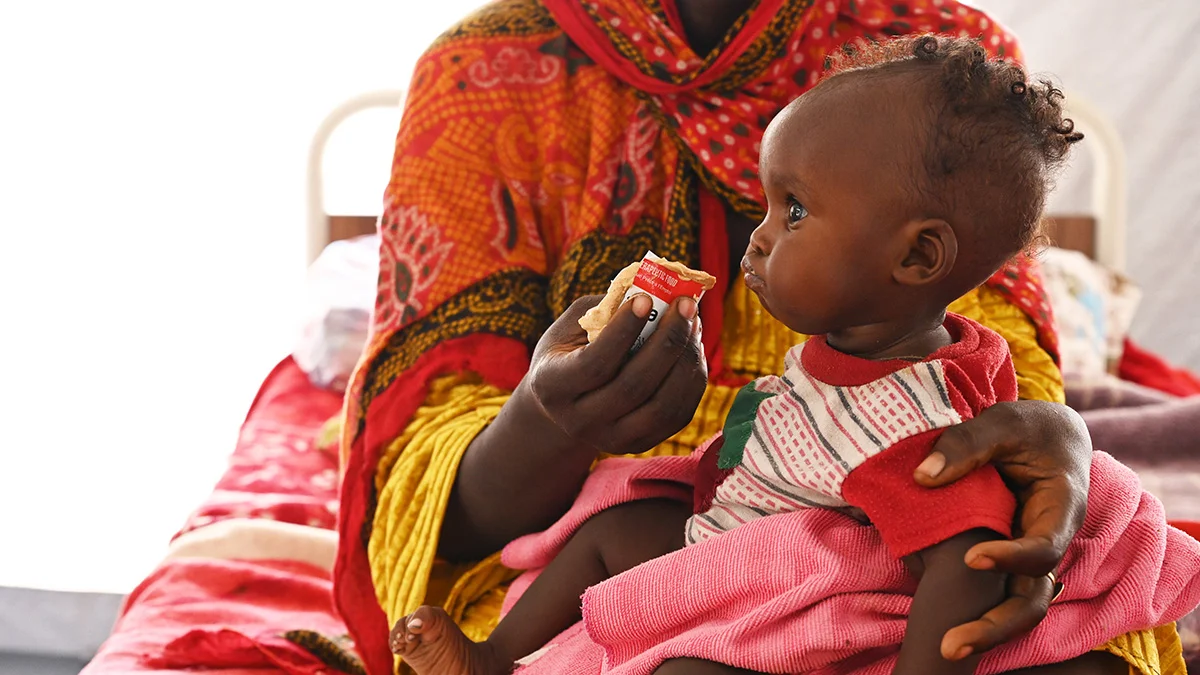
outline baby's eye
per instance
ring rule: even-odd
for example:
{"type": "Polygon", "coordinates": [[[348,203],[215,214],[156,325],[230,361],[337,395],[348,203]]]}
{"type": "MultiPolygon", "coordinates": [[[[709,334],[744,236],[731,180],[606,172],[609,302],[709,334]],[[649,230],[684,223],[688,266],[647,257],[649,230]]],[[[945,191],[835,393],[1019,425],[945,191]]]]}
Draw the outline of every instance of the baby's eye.
{"type": "Polygon", "coordinates": [[[808,216],[808,212],[805,207],[793,198],[789,198],[788,208],[788,220],[789,224],[794,224],[808,216]]]}

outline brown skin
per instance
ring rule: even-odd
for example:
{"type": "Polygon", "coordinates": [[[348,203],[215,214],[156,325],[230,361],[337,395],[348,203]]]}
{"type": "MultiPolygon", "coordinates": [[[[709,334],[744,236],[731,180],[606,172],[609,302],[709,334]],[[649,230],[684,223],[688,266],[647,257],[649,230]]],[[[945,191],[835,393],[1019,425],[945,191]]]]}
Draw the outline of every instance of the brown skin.
{"type": "MultiPolygon", "coordinates": [[[[791,104],[776,117],[765,133],[759,167],[769,212],[753,234],[742,266],[747,284],[771,314],[797,333],[825,334],[832,348],[868,359],[921,358],[952,342],[943,325],[946,301],[967,290],[951,284],[959,240],[948,223],[912,206],[902,171],[916,162],[924,121],[919,91],[899,77],[866,86],[859,78],[845,77],[825,83],[791,104]],[[877,124],[881,116],[891,117],[891,125],[877,124]]],[[[971,673],[979,658],[950,662],[946,658],[964,659],[966,647],[942,654],[942,636],[950,629],[975,618],[1004,599],[1004,575],[971,569],[963,562],[970,547],[999,537],[995,532],[966,532],[918,553],[906,561],[921,579],[912,607],[896,673],[971,673]]]]}
{"type": "Polygon", "coordinates": [[[983,652],[1032,630],[1045,616],[1052,596],[1052,584],[1045,575],[1058,567],[1075,532],[1082,526],[1086,511],[1092,449],[1086,426],[1077,413],[1062,405],[1039,401],[1021,401],[996,404],[968,423],[947,429],[914,475],[919,484],[932,488],[953,482],[984,464],[992,463],[1015,493],[1019,505],[1013,540],[986,541],[971,548],[964,557],[968,566],[980,570],[1001,570],[1009,573],[1006,599],[977,620],[952,629],[944,638],[943,649],[950,654],[969,644],[975,652],[983,652]],[[988,424],[974,423],[987,417],[988,424]]]}
{"type": "Polygon", "coordinates": [[[737,19],[754,4],[754,0],[686,0],[676,3],[688,42],[694,52],[703,57],[716,48],[728,30],[737,19]]]}
{"type": "MultiPolygon", "coordinates": [[[[764,136],[759,168],[769,212],[753,234],[742,265],[746,282],[773,316],[798,333],[825,334],[831,347],[863,358],[883,359],[927,356],[951,341],[942,324],[947,303],[971,288],[962,280],[980,276],[980,270],[956,268],[960,238],[943,216],[914,203],[903,171],[916,164],[929,123],[920,87],[903,76],[869,81],[851,76],[829,81],[790,105],[775,118],[764,136]],[[890,125],[877,124],[881,115],[890,118],[890,125]]],[[[972,550],[1000,538],[997,533],[979,530],[960,534],[908,557],[905,561],[920,579],[895,673],[972,674],[980,657],[977,647],[960,643],[972,627],[956,630],[1005,598],[1005,575],[990,569],[975,569],[965,563],[972,550]]],[[[961,245],[978,245],[967,237],[961,245]]]]}
{"type": "Polygon", "coordinates": [[[974,672],[981,656],[962,646],[957,652],[946,652],[943,637],[949,630],[978,616],[982,611],[995,605],[1003,599],[1006,577],[999,572],[973,570],[963,562],[967,551],[976,544],[998,539],[997,533],[986,530],[975,530],[957,535],[906,558],[905,563],[920,580],[910,611],[905,636],[894,673],[900,674],[969,674],[974,672]]]}
{"type": "Polygon", "coordinates": [[[831,347],[862,358],[879,359],[924,356],[951,342],[943,325],[946,304],[971,289],[954,284],[959,239],[948,223],[913,205],[901,167],[913,167],[925,119],[903,119],[923,112],[920,90],[906,85],[908,78],[896,77],[869,85],[852,76],[827,81],[785,108],[765,131],[760,159],[760,174],[769,212],[753,234],[742,264],[746,285],[758,295],[765,309],[795,332],[826,336],[831,347]],[[880,116],[890,118],[888,125],[879,125],[880,116]]]}
{"type": "Polygon", "coordinates": [[[534,351],[530,370],[492,424],[471,443],[460,465],[439,543],[439,555],[450,560],[482,559],[519,536],[548,527],[571,506],[598,452],[637,454],[655,447],[689,423],[706,387],[707,373],[699,331],[695,301],[678,300],[662,319],[659,327],[632,359],[626,357],[647,319],[650,301],[644,297],[624,304],[596,341],[590,345],[577,320],[601,299],[594,295],[575,302],[545,334],[534,351]]]}

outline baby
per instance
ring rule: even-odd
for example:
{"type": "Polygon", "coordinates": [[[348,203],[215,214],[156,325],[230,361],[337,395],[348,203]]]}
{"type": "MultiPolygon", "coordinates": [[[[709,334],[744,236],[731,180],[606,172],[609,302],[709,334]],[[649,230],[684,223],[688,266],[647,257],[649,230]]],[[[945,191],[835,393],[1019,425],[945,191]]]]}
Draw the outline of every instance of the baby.
{"type": "Polygon", "coordinates": [[[980,656],[940,650],[946,631],[975,618],[1004,599],[1005,576],[966,567],[965,552],[980,541],[1010,537],[1015,499],[994,470],[986,466],[949,488],[925,491],[910,478],[942,431],[1017,393],[1014,369],[1002,338],[972,321],[945,312],[948,305],[984,281],[1033,240],[1052,176],[1080,136],[1062,116],[1061,93],[1045,83],[1029,83],[1016,65],[990,60],[973,40],[926,36],[868,45],[847,53],[835,72],[783,110],[768,127],[762,141],[760,173],[769,211],[752,236],[742,264],[745,282],[774,317],[798,333],[817,336],[789,352],[783,375],[760,378],[739,392],[721,434],[701,450],[694,505],[657,501],[633,502],[599,513],[582,527],[483,643],[470,642],[440,608],[423,607],[395,624],[392,649],[421,675],[508,673],[520,659],[581,619],[580,596],[588,588],[638,565],[773,514],[816,508],[839,510],[876,527],[889,552],[919,577],[895,673],[973,673],[980,656]]]}

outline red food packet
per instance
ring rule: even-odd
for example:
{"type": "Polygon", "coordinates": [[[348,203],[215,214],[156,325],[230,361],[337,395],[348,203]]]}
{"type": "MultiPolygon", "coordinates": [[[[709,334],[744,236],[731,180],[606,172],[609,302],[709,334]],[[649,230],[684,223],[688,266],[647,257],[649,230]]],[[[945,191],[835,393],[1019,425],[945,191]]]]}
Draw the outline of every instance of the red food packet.
{"type": "Polygon", "coordinates": [[[652,299],[652,308],[646,324],[633,347],[634,352],[643,345],[646,339],[657,329],[658,321],[673,301],[679,297],[689,296],[699,302],[706,289],[701,282],[685,278],[672,269],[661,264],[662,259],[652,252],[647,252],[630,287],[624,296],[623,303],[641,292],[647,295],[652,299]]]}

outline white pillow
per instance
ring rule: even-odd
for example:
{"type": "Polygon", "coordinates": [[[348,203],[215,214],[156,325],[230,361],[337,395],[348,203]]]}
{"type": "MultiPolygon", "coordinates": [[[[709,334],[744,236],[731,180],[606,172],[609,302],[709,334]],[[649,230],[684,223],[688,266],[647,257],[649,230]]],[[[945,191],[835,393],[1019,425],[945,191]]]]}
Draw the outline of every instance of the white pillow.
{"type": "Polygon", "coordinates": [[[1064,378],[1074,381],[1096,381],[1116,371],[1141,293],[1130,279],[1093,261],[1080,252],[1050,247],[1041,256],[1042,271],[1059,333],[1059,347],[1064,378]]]}
{"type": "Polygon", "coordinates": [[[379,237],[375,234],[348,240],[331,242],[308,270],[305,318],[300,338],[293,354],[295,361],[317,386],[343,392],[367,342],[376,292],[379,264],[379,237]]]}

